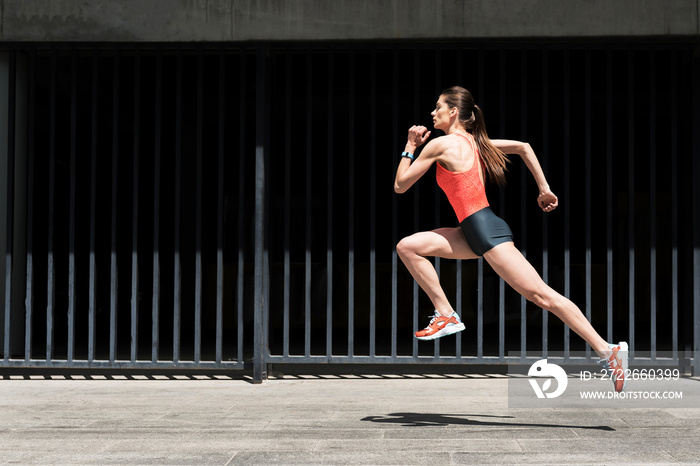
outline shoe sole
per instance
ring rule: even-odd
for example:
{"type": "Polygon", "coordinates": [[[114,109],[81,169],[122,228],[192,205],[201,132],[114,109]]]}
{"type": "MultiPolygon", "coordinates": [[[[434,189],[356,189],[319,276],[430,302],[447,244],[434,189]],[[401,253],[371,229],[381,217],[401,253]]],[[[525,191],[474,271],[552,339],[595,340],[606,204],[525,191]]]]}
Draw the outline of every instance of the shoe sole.
{"type": "Polygon", "coordinates": [[[457,333],[466,329],[465,324],[461,323],[460,324],[456,324],[448,326],[440,330],[434,334],[422,337],[415,336],[415,338],[425,341],[434,340],[446,336],[457,333]]]}

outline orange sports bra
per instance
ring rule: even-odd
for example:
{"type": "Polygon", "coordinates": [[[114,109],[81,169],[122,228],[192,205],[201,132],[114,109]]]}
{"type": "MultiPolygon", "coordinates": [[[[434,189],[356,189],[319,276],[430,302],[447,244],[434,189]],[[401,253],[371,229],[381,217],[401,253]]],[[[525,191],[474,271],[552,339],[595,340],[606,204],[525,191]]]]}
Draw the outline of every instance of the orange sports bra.
{"type": "Polygon", "coordinates": [[[456,133],[468,140],[475,154],[475,160],[470,169],[459,172],[453,172],[448,170],[437,163],[436,176],[437,183],[445,193],[457,216],[459,222],[461,223],[465,218],[482,209],[489,206],[484,187],[479,175],[479,167],[480,159],[478,149],[471,133],[468,137],[459,133],[456,133]]]}

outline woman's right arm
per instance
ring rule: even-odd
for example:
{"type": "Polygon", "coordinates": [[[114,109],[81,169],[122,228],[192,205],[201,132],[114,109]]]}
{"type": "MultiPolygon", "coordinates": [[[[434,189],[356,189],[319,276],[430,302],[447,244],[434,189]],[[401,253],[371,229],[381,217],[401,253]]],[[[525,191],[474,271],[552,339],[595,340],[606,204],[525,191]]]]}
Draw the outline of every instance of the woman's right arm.
{"type": "Polygon", "coordinates": [[[537,157],[529,143],[519,141],[507,140],[490,140],[496,147],[507,154],[519,154],[532,174],[537,184],[539,192],[538,200],[538,204],[545,212],[549,212],[555,209],[558,205],[558,200],[557,196],[553,194],[550,188],[537,157]]]}

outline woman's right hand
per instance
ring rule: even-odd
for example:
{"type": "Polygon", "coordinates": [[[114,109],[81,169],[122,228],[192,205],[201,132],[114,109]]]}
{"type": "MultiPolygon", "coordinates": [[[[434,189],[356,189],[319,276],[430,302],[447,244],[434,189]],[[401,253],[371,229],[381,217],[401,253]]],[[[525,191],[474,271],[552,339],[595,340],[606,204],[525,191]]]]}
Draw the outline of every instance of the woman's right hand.
{"type": "Polygon", "coordinates": [[[558,205],[558,199],[556,195],[550,191],[546,191],[541,193],[540,193],[537,200],[540,207],[544,212],[550,212],[555,209],[558,205]]]}
{"type": "Polygon", "coordinates": [[[431,133],[425,126],[419,126],[415,125],[409,128],[407,146],[412,146],[416,148],[424,144],[429,137],[431,133]]]}

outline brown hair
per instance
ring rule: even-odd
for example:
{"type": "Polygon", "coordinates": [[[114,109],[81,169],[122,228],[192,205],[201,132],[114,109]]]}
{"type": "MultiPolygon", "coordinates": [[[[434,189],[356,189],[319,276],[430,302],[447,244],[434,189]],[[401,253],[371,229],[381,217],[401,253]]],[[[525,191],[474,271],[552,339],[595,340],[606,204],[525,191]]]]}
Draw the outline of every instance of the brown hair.
{"type": "Polygon", "coordinates": [[[489,181],[501,186],[505,185],[506,179],[505,177],[506,165],[509,161],[507,157],[503,152],[493,145],[487,134],[484,117],[482,111],[474,102],[472,94],[466,89],[459,86],[454,86],[444,90],[441,94],[444,98],[445,103],[451,108],[457,108],[459,111],[460,122],[468,132],[473,135],[478,148],[481,161],[489,181]]]}

